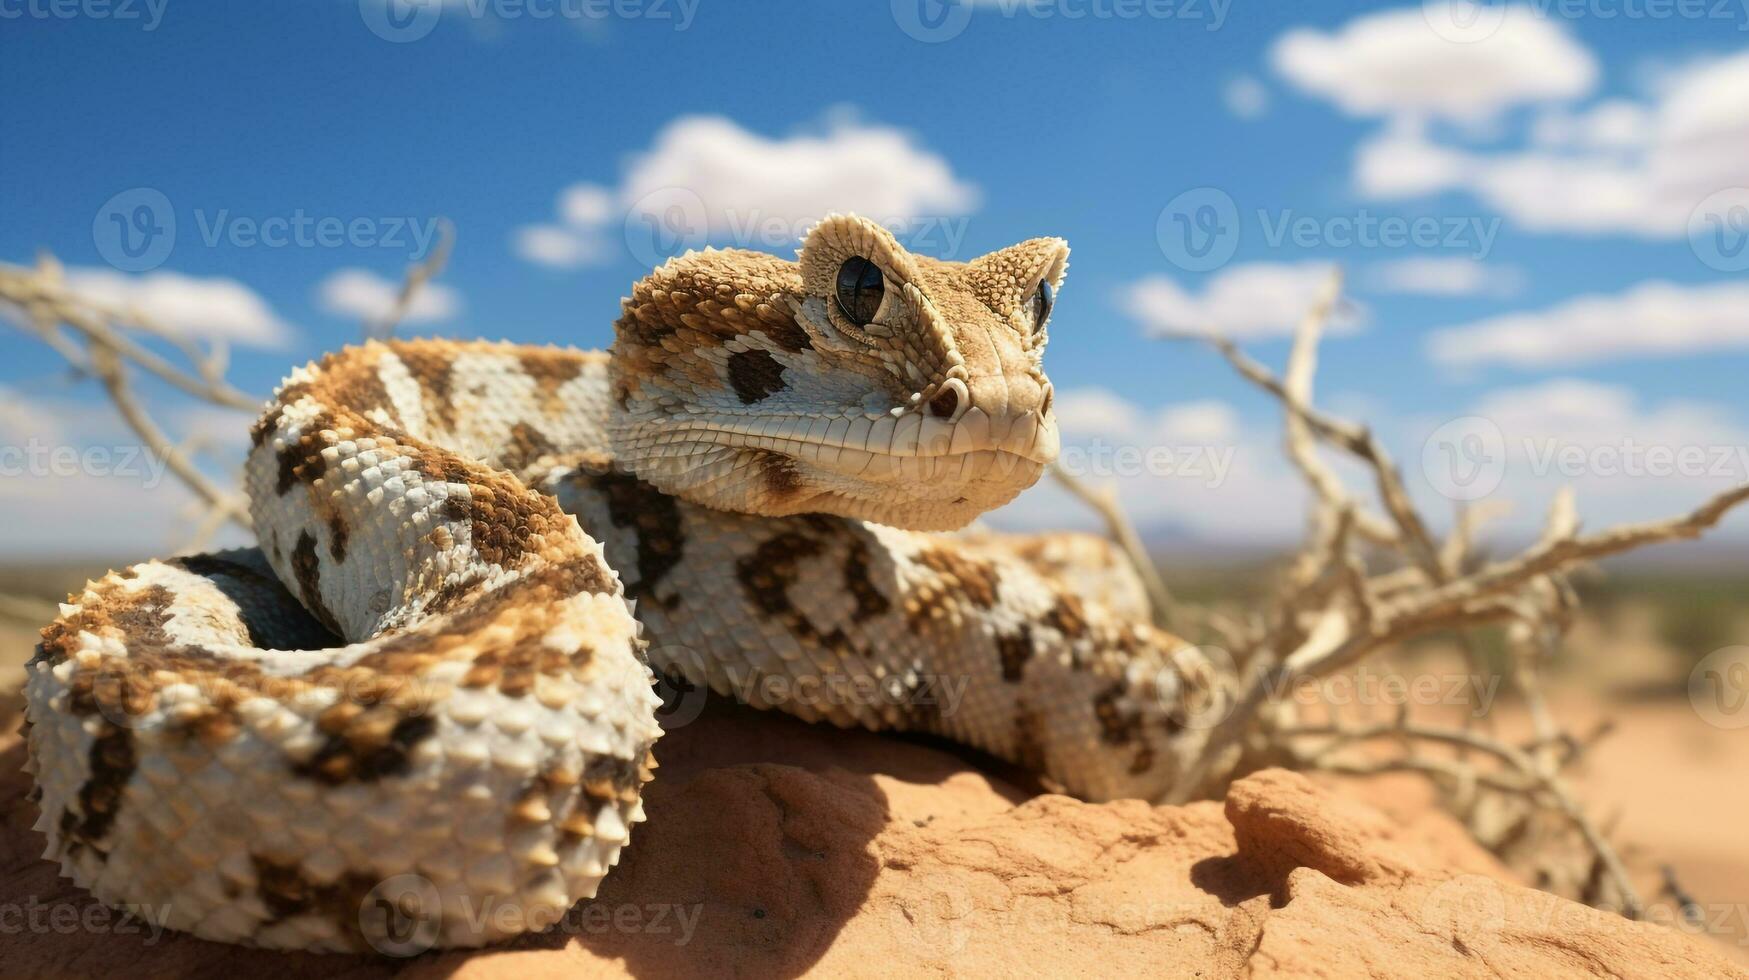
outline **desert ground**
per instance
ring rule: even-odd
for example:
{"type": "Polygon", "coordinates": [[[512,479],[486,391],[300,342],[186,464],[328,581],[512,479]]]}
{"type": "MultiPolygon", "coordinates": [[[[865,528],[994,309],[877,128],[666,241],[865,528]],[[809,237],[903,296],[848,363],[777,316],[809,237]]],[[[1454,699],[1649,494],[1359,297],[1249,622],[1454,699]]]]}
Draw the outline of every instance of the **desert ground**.
{"type": "MultiPolygon", "coordinates": [[[[1589,750],[1574,780],[1585,803],[1603,816],[1650,907],[1650,916],[1738,964],[1749,966],[1749,838],[1737,832],[1737,815],[1749,810],[1749,742],[1744,733],[1707,723],[1688,701],[1685,685],[1696,658],[1683,650],[1717,648],[1749,627],[1731,600],[1735,584],[1719,574],[1626,573],[1588,585],[1589,612],[1574,631],[1565,661],[1551,679],[1550,703],[1570,731],[1587,731],[1607,722],[1613,731],[1589,750]],[[1684,900],[1699,904],[1699,917],[1684,920],[1678,910],[1684,900]]],[[[734,709],[708,717],[706,730],[671,740],[678,764],[666,772],[678,784],[696,769],[692,784],[722,776],[698,766],[757,762],[762,754],[846,781],[851,773],[878,792],[890,823],[901,814],[921,829],[944,814],[961,819],[1014,807],[1037,792],[1023,777],[980,758],[954,758],[951,746],[857,736],[841,758],[829,755],[831,742],[797,740],[788,720],[768,724],[734,709]],[[879,776],[890,760],[900,777],[879,776]]],[[[0,590],[13,597],[0,633],[0,717],[16,717],[18,685],[36,638],[32,617],[104,565],[92,562],[61,566],[12,567],[0,573],[0,590]]],[[[1316,777],[1324,793],[1377,808],[1408,829],[1406,837],[1438,841],[1442,853],[1463,853],[1457,864],[1488,860],[1465,841],[1449,842],[1462,831],[1439,815],[1435,793],[1416,777],[1396,775],[1380,778],[1316,777]]],[[[26,833],[7,856],[9,879],[33,892],[69,887],[33,856],[34,838],[26,833]]],[[[1243,588],[1257,576],[1228,570],[1172,573],[1179,589],[1244,602],[1243,588]]],[[[180,939],[172,942],[170,964],[216,969],[220,947],[180,939]]],[[[1520,705],[1505,693],[1489,704],[1498,732],[1514,738],[1530,730],[1520,705]]],[[[1448,661],[1451,653],[1434,640],[1383,671],[1411,675],[1448,661]]],[[[864,918],[842,917],[819,925],[812,946],[829,947],[832,929],[843,929],[847,941],[870,942],[864,918]]],[[[1395,707],[1368,701],[1358,686],[1335,690],[1350,718],[1389,713],[1395,707]]],[[[630,973],[659,968],[660,962],[639,963],[636,952],[593,946],[588,955],[614,958],[630,973]]],[[[445,960],[441,969],[422,959],[421,970],[493,973],[492,961],[445,960]]],[[[1472,689],[1429,709],[1456,717],[1481,701],[1472,689]]],[[[658,857],[621,871],[632,889],[668,845],[656,842],[647,848],[658,857]]],[[[513,959],[500,962],[518,972],[549,969],[558,961],[513,959]]],[[[950,905],[979,901],[949,888],[929,901],[950,905]]],[[[879,898],[883,886],[871,885],[868,897],[837,896],[850,905],[879,898]]],[[[364,976],[388,967],[366,962],[343,967],[364,976]]],[[[50,963],[68,950],[40,945],[33,948],[50,963]]],[[[340,965],[300,959],[298,969],[325,970],[340,965]]],[[[105,937],[98,947],[116,956],[120,937],[105,937]]],[[[10,768],[23,757],[15,744],[3,757],[10,768]]],[[[950,930],[945,937],[959,950],[966,938],[950,930]]],[[[730,945],[737,949],[752,938],[736,932],[730,945]]],[[[86,967],[110,962],[94,951],[86,967]]],[[[788,967],[784,959],[758,962],[765,967],[788,967]]],[[[3,778],[22,785],[20,773],[7,772],[3,778]]],[[[789,942],[773,943],[791,956],[789,942]]]]}

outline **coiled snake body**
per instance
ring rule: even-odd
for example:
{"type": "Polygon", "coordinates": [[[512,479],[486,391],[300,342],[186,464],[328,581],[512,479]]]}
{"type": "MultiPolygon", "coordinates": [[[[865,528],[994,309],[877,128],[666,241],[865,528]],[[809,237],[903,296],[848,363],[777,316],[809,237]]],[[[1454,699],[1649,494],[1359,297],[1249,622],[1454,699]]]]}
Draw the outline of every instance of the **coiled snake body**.
{"type": "Polygon", "coordinates": [[[692,252],[652,272],[625,302],[611,355],[478,342],[409,341],[353,347],[293,373],[254,429],[246,476],[260,549],[142,563],[89,584],[45,631],[27,683],[29,746],[49,856],[107,904],[162,909],[166,925],[215,940],[321,951],[481,945],[544,924],[535,916],[480,914],[489,907],[563,909],[594,893],[637,823],[660,729],[651,671],[807,720],[938,733],[1021,763],[1084,798],[1155,797],[1173,785],[1202,741],[1189,713],[1219,697],[1197,652],[1149,625],[1122,560],[1092,538],[944,535],[1030,486],[1057,451],[1051,392],[1040,365],[1048,316],[1068,255],[1060,240],[1037,239],[961,264],[910,255],[876,224],[837,215],[811,230],[795,263],[741,250],[692,252]],[[414,937],[390,919],[411,900],[418,905],[414,937]]]}

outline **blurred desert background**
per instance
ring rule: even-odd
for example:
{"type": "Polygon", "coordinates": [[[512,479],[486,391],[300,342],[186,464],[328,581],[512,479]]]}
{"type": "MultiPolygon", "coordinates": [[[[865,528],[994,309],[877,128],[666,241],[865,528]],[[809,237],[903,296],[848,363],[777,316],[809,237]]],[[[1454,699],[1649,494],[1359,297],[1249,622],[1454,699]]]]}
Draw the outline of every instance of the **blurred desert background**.
{"type": "MultiPolygon", "coordinates": [[[[1341,765],[1301,764],[1348,796],[1410,815],[1450,808],[1528,884],[1605,908],[1634,893],[1648,918],[1675,924],[1749,966],[1749,506],[1749,404],[1749,3],[1346,0],[1314,4],[1081,0],[928,0],[883,2],[619,0],[613,4],[423,0],[207,5],[33,2],[0,22],[0,84],[42,95],[12,100],[0,168],[0,621],[0,721],[10,726],[37,631],[84,580],[147,558],[253,543],[238,481],[249,423],[290,368],[365,337],[425,335],[606,348],[622,295],[655,265],[692,247],[740,247],[788,257],[809,226],[834,210],[876,218],[914,253],[961,262],[1035,236],[1063,236],[1074,252],[1048,331],[1064,472],[1107,498],[1164,582],[1149,611],[1205,648],[1238,634],[1250,664],[1290,661],[1322,623],[1365,657],[1314,661],[1316,683],[1286,692],[1304,725],[1279,745],[1373,731],[1341,765]],[[1477,602],[1385,631],[1380,616],[1474,586],[1477,602]],[[1620,555],[1597,534],[1675,520],[1620,555]],[[1546,838],[1501,799],[1525,801],[1562,831],[1546,838]],[[1489,593],[1487,576],[1515,565],[1522,574],[1489,593]],[[1500,752],[1463,749],[1470,732],[1500,752]]],[[[1070,484],[1047,481],[989,519],[998,530],[1114,529],[1070,484]]],[[[858,741],[871,773],[894,743],[858,741]]]]}

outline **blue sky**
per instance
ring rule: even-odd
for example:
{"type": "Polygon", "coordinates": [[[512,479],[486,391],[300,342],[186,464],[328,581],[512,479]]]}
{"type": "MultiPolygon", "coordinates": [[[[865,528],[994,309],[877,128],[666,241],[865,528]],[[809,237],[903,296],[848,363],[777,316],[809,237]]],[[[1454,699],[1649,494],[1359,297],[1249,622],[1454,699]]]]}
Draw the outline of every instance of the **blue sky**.
{"type": "MultiPolygon", "coordinates": [[[[352,340],[438,216],[455,224],[455,255],[408,331],[604,346],[621,297],[650,257],[642,211],[695,207],[710,241],[789,252],[788,233],[828,207],[915,219],[908,245],[961,259],[1037,234],[1068,238],[1073,268],[1054,317],[1048,368],[1063,393],[1069,441],[1236,454],[1224,477],[1194,475],[1181,451],[1173,474],[1113,472],[1145,524],[1216,538],[1291,535],[1300,496],[1273,456],[1275,413],[1205,350],[1146,338],[1150,328],[1218,327],[1278,363],[1289,323],[1333,262],[1346,270],[1353,306],[1325,352],[1319,390],[1328,404],[1369,415],[1413,471],[1438,426],[1479,414],[1506,436],[1505,487],[1527,528],[1558,481],[1542,452],[1577,445],[1581,510],[1599,519],[1660,516],[1746,474],[1740,457],[1702,472],[1611,477],[1597,455],[1626,440],[1726,454],[1749,441],[1740,383],[1749,353],[1749,306],[1734,236],[1748,228],[1749,135],[1749,15],[1737,1],[1665,9],[1613,0],[1480,7],[1480,22],[1455,27],[1436,4],[986,0],[946,16],[933,34],[900,2],[450,0],[393,28],[383,0],[252,3],[135,0],[132,6],[0,0],[0,81],[10,93],[0,148],[0,261],[24,263],[46,248],[92,289],[158,309],[196,336],[229,336],[236,383],[264,395],[291,364],[352,340]],[[168,254],[129,257],[116,235],[142,204],[177,225],[168,254]],[[359,230],[336,241],[261,245],[251,230],[301,218],[359,230]],[[1181,221],[1215,233],[1231,256],[1213,269],[1183,250],[1181,221]],[[1425,245],[1348,241],[1367,223],[1434,235],[1425,245]]],[[[107,438],[90,385],[64,381],[48,348],[8,329],[0,369],[1,443],[43,432],[86,442],[107,438]]],[[[30,473],[1,493],[31,526],[52,524],[74,505],[155,514],[143,488],[87,494],[30,473]]],[[[92,524],[84,548],[168,541],[171,516],[92,524]]],[[[1025,526],[1063,515],[1047,490],[1008,515],[1025,526]]],[[[226,439],[226,423],[192,411],[172,417],[226,439]]],[[[1442,512],[1437,473],[1417,485],[1442,512]]],[[[27,532],[9,548],[47,547],[27,532]]]]}

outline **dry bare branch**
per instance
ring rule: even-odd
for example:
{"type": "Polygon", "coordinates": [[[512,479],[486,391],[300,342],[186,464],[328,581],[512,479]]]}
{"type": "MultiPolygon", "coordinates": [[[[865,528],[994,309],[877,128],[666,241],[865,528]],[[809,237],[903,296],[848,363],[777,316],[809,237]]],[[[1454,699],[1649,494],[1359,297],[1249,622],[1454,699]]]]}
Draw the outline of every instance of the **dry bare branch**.
{"type": "Polygon", "coordinates": [[[1579,739],[1560,727],[1541,692],[1541,665],[1557,654],[1579,604],[1569,576],[1589,562],[1658,542],[1696,537],[1749,497],[1749,485],[1722,493],[1685,515],[1583,535],[1572,493],[1558,494],[1540,540],[1520,553],[1477,565],[1477,529],[1498,511],[1487,506],[1459,509],[1453,530],[1439,541],[1410,498],[1399,470],[1366,426],[1324,413],[1311,403],[1319,342],[1340,284],[1334,277],[1300,325],[1283,375],[1278,377],[1225,338],[1203,334],[1179,335],[1214,347],[1243,378],[1283,406],[1286,454],[1310,490],[1313,510],[1308,540],[1289,565],[1276,596],[1235,639],[1232,710],[1211,728],[1204,751],[1168,798],[1170,802],[1215,794],[1247,765],[1278,764],[1356,775],[1414,771],[1449,790],[1452,804],[1479,839],[1503,855],[1535,846],[1547,857],[1556,848],[1543,817],[1556,820],[1578,847],[1573,864],[1556,876],[1576,898],[1612,905],[1635,917],[1644,906],[1605,830],[1579,804],[1560,775],[1601,732],[1579,739]],[[1434,632],[1453,631],[1474,663],[1473,630],[1489,624],[1507,625],[1507,675],[1527,706],[1535,738],[1518,747],[1473,727],[1438,729],[1401,716],[1388,725],[1348,726],[1334,705],[1324,726],[1301,725],[1286,694],[1307,680],[1329,677],[1434,632]],[[1319,453],[1327,447],[1358,460],[1371,475],[1376,505],[1358,500],[1319,453]],[[1395,742],[1402,754],[1386,756],[1360,745],[1369,742],[1395,742]]]}
{"type": "Polygon", "coordinates": [[[1056,480],[1101,517],[1111,538],[1125,554],[1142,583],[1148,596],[1154,623],[1162,629],[1172,630],[1174,621],[1174,601],[1155,564],[1148,554],[1140,536],[1124,512],[1113,490],[1097,490],[1069,472],[1060,463],[1052,466],[1050,472],[1056,480]]]}
{"type": "Polygon", "coordinates": [[[373,324],[366,324],[365,335],[368,339],[385,339],[391,336],[410,308],[419,291],[430,281],[440,275],[447,263],[454,241],[454,226],[448,219],[440,219],[437,242],[423,260],[408,267],[394,306],[382,319],[373,324]]]}

